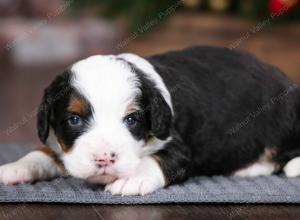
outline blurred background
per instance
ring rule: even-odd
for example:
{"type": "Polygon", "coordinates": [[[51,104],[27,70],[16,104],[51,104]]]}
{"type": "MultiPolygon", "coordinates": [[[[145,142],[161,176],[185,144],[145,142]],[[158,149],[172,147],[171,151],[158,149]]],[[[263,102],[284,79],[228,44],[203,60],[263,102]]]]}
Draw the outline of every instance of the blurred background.
{"type": "Polygon", "coordinates": [[[130,52],[145,56],[172,50],[176,50],[195,45],[214,45],[227,47],[233,49],[246,50],[256,55],[263,60],[279,67],[293,80],[300,83],[300,0],[147,0],[4,0],[0,0],[0,142],[39,143],[36,133],[36,118],[37,108],[42,96],[43,89],[48,85],[55,76],[75,61],[93,54],[114,54],[124,52],[130,52]]]}

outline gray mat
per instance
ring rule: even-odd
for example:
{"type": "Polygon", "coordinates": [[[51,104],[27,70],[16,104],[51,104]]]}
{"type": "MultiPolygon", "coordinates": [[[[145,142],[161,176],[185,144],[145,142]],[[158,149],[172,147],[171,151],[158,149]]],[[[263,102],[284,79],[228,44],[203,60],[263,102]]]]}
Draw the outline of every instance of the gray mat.
{"type": "MultiPolygon", "coordinates": [[[[59,178],[52,181],[47,181],[31,184],[12,186],[8,186],[0,184],[0,202],[46,202],[69,203],[87,203],[110,204],[145,204],[168,203],[300,203],[300,178],[288,178],[281,176],[276,176],[249,178],[216,176],[211,178],[205,177],[200,177],[192,178],[180,185],[174,185],[167,188],[159,190],[152,194],[144,196],[113,196],[107,192],[103,192],[103,188],[98,186],[92,186],[79,179],[69,178],[59,178]]],[[[23,155],[30,150],[31,146],[21,146],[10,144],[0,145],[1,154],[0,157],[0,164],[12,161],[23,155]]]]}

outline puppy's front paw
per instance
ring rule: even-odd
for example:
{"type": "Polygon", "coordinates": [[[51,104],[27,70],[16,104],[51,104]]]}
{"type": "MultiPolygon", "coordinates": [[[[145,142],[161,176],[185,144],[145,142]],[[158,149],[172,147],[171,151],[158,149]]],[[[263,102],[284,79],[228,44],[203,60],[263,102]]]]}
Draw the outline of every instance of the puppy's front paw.
{"type": "Polygon", "coordinates": [[[6,184],[12,184],[25,183],[29,183],[33,181],[34,180],[34,176],[32,170],[25,164],[21,162],[16,162],[8,164],[7,164],[0,167],[0,182],[6,184]]]}
{"type": "Polygon", "coordinates": [[[118,179],[112,183],[106,185],[105,190],[110,192],[114,195],[145,195],[165,186],[165,180],[162,171],[156,161],[153,158],[147,157],[141,161],[135,174],[127,177],[123,177],[118,179]]]}
{"type": "Polygon", "coordinates": [[[134,176],[126,178],[121,178],[110,184],[106,185],[105,190],[110,192],[114,195],[120,195],[124,196],[129,195],[143,195],[151,193],[157,189],[163,187],[163,184],[159,181],[155,179],[152,179],[146,176],[140,175],[136,175],[138,176],[134,176]]]}

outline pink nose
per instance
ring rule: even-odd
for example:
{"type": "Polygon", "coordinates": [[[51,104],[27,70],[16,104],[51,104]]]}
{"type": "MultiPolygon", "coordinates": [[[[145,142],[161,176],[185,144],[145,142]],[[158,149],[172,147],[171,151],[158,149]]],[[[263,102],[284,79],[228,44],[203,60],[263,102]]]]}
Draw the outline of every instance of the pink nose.
{"type": "Polygon", "coordinates": [[[115,163],[116,159],[116,154],[114,153],[109,153],[111,154],[104,153],[103,155],[95,157],[95,161],[98,166],[103,167],[109,166],[115,163]]]}

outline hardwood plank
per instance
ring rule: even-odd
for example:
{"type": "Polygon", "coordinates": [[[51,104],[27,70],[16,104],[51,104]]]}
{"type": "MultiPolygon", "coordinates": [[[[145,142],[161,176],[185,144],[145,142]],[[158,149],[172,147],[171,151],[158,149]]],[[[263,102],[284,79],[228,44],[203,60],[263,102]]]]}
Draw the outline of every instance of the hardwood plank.
{"type": "Polygon", "coordinates": [[[88,219],[104,219],[99,216],[99,211],[95,212],[94,208],[90,205],[75,205],[63,204],[65,205],[57,204],[28,204],[25,203],[21,204],[1,204],[0,209],[0,219],[26,220],[57,219],[71,220],[77,219],[75,220],[88,219]]]}
{"type": "Polygon", "coordinates": [[[68,204],[24,204],[2,204],[0,207],[0,219],[28,219],[32,220],[37,219],[74,219],[78,220],[83,219],[120,220],[154,220],[180,220],[199,220],[203,219],[216,220],[233,220],[237,219],[256,220],[264,219],[277,220],[291,220],[300,218],[300,205],[249,205],[245,204],[239,205],[218,205],[214,204],[200,205],[195,204],[187,205],[104,205],[90,205],[68,204]]]}

